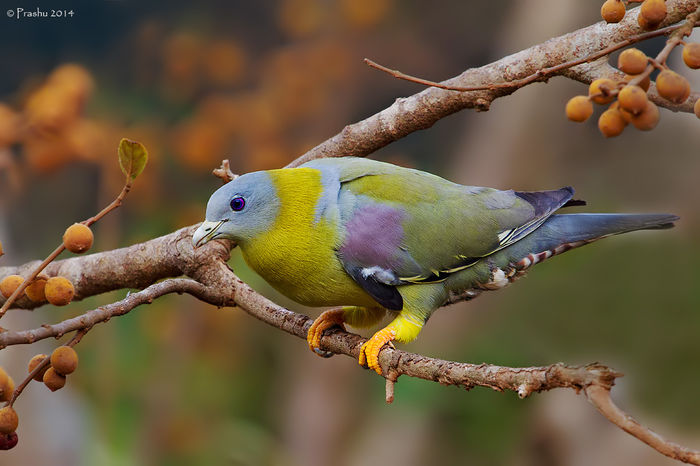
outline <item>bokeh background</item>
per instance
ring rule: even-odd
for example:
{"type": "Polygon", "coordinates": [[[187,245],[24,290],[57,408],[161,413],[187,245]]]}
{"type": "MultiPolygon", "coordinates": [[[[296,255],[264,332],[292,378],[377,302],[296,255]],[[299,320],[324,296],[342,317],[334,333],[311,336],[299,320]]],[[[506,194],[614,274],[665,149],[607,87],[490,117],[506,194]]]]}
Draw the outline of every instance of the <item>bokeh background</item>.
{"type": "MultiPolygon", "coordinates": [[[[152,159],[123,207],[96,225],[96,250],[105,250],[156,237],[201,220],[209,194],[220,184],[209,172],[227,157],[237,172],[280,167],[342,129],[421,89],[365,67],[363,57],[436,81],[599,20],[599,3],[552,0],[491,1],[305,0],[136,2],[132,0],[73,2],[41,2],[41,9],[74,10],[72,18],[0,19],[0,238],[6,252],[2,266],[43,257],[57,244],[65,227],[96,212],[117,193],[123,180],[115,159],[120,137],[136,138],[148,147],[152,159]]],[[[187,297],[167,297],[94,329],[78,347],[81,365],[63,390],[53,393],[33,382],[16,405],[20,416],[19,447],[0,455],[0,464],[105,465],[420,465],[424,464],[527,465],[656,465],[675,464],[608,424],[583,398],[569,391],[556,391],[520,400],[513,394],[478,388],[469,392],[419,380],[399,379],[394,405],[384,404],[384,381],[345,356],[324,360],[311,354],[304,342],[264,325],[237,309],[217,309],[187,297]]],[[[614,237],[546,262],[515,286],[437,312],[409,350],[442,358],[520,366],[601,361],[625,373],[614,392],[616,401],[646,424],[681,443],[700,448],[700,307],[699,120],[663,110],[658,128],[646,134],[630,128],[617,139],[603,140],[593,120],[583,125],[566,121],[563,108],[568,97],[585,92],[585,85],[555,77],[549,84],[534,84],[495,102],[488,113],[462,112],[376,152],[375,158],[428,170],[461,183],[526,190],[574,185],[590,211],[673,212],[683,217],[676,229],[614,237]]],[[[126,289],[66,307],[12,312],[2,326],[24,328],[63,319],[125,296],[126,289]]],[[[51,351],[55,341],[0,351],[0,363],[19,381],[32,354],[51,351]]],[[[278,302],[313,316],[318,314],[279,297],[246,267],[237,252],[230,264],[248,283],[278,302]]],[[[676,51],[670,62],[699,88],[700,77],[683,66],[676,51]]],[[[650,55],[661,49],[662,40],[641,45],[650,55]]],[[[3,2],[6,8],[34,8],[19,0],[3,2]]]]}

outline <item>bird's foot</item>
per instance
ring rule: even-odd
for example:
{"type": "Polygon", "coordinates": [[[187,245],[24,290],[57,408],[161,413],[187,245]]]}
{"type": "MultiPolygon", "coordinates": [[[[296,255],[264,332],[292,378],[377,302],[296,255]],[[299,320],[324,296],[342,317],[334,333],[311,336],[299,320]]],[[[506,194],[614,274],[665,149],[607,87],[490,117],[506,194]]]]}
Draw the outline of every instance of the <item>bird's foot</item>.
{"type": "Polygon", "coordinates": [[[377,332],[368,340],[363,344],[360,350],[359,360],[359,364],[374,370],[380,375],[382,374],[382,370],[378,360],[379,354],[386,343],[393,347],[391,343],[396,337],[397,331],[389,326],[377,332]]]}
{"type": "Polygon", "coordinates": [[[325,351],[320,348],[321,340],[324,331],[334,326],[338,326],[345,331],[344,323],[345,321],[344,316],[345,308],[339,308],[337,309],[331,309],[324,312],[314,321],[307,334],[307,341],[310,349],[316,354],[323,357],[329,357],[329,352],[325,351]]]}

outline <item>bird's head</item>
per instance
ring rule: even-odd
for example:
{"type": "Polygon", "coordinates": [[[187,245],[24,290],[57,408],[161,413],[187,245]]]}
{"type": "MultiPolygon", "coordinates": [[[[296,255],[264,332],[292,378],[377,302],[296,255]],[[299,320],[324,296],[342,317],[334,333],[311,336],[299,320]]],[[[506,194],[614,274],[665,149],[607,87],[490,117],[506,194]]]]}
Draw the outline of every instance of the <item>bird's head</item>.
{"type": "Polygon", "coordinates": [[[215,238],[224,238],[243,243],[269,230],[276,218],[279,208],[279,199],[274,185],[268,173],[262,171],[249,173],[241,176],[219,188],[209,199],[206,212],[206,219],[193,235],[193,243],[196,248],[215,238]]]}

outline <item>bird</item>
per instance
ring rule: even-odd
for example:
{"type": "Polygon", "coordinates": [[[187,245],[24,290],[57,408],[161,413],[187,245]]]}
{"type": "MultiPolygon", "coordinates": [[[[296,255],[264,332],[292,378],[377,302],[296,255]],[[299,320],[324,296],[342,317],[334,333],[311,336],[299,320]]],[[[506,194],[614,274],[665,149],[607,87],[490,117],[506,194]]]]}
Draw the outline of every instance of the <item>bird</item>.
{"type": "Polygon", "coordinates": [[[670,214],[558,213],[561,208],[584,205],[584,201],[573,199],[574,191],[571,187],[540,191],[520,191],[459,185],[431,173],[364,158],[337,157],[312,160],[297,167],[251,172],[238,177],[214,191],[207,204],[205,220],[193,234],[195,248],[217,238],[236,241],[247,264],[280,293],[301,304],[314,307],[330,307],[315,320],[306,335],[310,349],[322,356],[321,339],[325,331],[335,326],[373,327],[389,314],[394,319],[361,345],[359,363],[382,374],[378,356],[385,345],[413,341],[435,310],[458,297],[467,299],[487,290],[500,290],[523,275],[534,265],[553,256],[608,236],[639,230],[671,228],[678,217],[670,214]]]}

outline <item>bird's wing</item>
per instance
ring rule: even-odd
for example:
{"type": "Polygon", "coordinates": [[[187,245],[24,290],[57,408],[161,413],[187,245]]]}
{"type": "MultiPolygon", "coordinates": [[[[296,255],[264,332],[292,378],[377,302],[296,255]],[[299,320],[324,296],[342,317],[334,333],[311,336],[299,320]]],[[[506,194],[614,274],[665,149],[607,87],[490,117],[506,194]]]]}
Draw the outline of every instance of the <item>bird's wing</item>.
{"type": "Polygon", "coordinates": [[[459,185],[428,173],[365,159],[345,158],[330,162],[316,161],[316,168],[335,170],[339,180],[338,203],[343,239],[338,248],[338,256],[348,274],[382,305],[390,309],[402,309],[402,299],[395,287],[402,284],[440,282],[451,274],[467,268],[483,258],[521,239],[536,229],[555,211],[571,199],[574,190],[568,188],[552,191],[530,192],[505,191],[459,185]]]}

